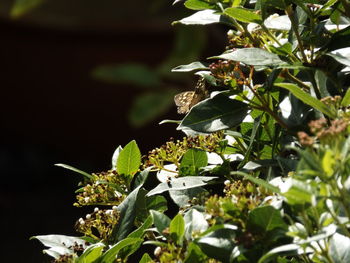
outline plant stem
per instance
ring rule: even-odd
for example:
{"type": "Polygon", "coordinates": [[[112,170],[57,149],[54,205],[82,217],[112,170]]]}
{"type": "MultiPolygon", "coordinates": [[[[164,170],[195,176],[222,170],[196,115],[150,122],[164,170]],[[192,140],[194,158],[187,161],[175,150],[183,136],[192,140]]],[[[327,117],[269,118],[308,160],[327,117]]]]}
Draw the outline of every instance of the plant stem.
{"type": "Polygon", "coordinates": [[[309,91],[310,89],[310,87],[304,83],[302,81],[291,74],[289,72],[286,68],[285,70],[284,70],[280,73],[281,77],[282,77],[295,83],[302,88],[303,88],[309,91]]]}
{"type": "Polygon", "coordinates": [[[271,115],[282,128],[287,129],[288,129],[288,127],[280,118],[275,112],[268,107],[266,107],[265,110],[267,113],[271,115]]]}
{"type": "Polygon", "coordinates": [[[322,99],[321,93],[319,88],[318,87],[317,83],[314,76],[313,72],[307,71],[308,76],[309,74],[310,80],[314,88],[315,93],[317,98],[320,100],[322,99]]]}
{"type": "Polygon", "coordinates": [[[292,28],[296,36],[298,43],[299,49],[303,58],[304,62],[308,62],[308,60],[304,52],[304,48],[299,32],[298,28],[298,24],[295,19],[293,9],[293,8],[291,5],[287,7],[285,11],[289,18],[290,19],[292,28]]]}
{"type": "Polygon", "coordinates": [[[251,85],[248,85],[249,88],[261,103],[260,109],[266,112],[272,116],[280,126],[286,129],[288,129],[288,127],[280,118],[274,111],[270,109],[269,104],[268,102],[255,91],[254,87],[251,87],[251,85]]]}
{"type": "Polygon", "coordinates": [[[246,148],[240,140],[240,138],[236,138],[236,141],[239,147],[241,148],[242,152],[246,152],[247,149],[246,148]]]}

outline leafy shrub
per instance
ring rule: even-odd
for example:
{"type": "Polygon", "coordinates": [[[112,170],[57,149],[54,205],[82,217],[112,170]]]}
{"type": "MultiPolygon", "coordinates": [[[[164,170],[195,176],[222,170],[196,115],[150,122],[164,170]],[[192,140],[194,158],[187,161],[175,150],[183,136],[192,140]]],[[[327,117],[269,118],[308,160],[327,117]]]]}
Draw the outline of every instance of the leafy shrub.
{"type": "Polygon", "coordinates": [[[211,0],[186,0],[183,5],[195,12],[173,24],[202,25],[221,23],[229,28],[227,49],[223,53],[209,58],[209,62],[196,62],[175,67],[173,72],[194,72],[200,79],[194,90],[179,94],[175,98],[179,113],[187,113],[181,121],[163,121],[178,124],[177,129],[188,135],[183,140],[171,141],[142,157],[136,142],[132,141],[124,147],[119,146],[113,156],[111,171],[90,174],[66,165],[60,165],[83,175],[83,179],[77,193],[77,206],[93,206],[91,213],[77,221],[76,228],[84,236],[74,237],[51,235],[34,237],[49,248],[44,251],[54,258],[54,262],[135,262],[241,262],[350,262],[350,177],[350,118],[349,107],[350,101],[349,80],[350,54],[348,45],[350,38],[350,4],[346,1],[263,0],[259,1],[211,0]],[[154,245],[154,253],[150,256],[145,250],[150,245],[154,245]]]}

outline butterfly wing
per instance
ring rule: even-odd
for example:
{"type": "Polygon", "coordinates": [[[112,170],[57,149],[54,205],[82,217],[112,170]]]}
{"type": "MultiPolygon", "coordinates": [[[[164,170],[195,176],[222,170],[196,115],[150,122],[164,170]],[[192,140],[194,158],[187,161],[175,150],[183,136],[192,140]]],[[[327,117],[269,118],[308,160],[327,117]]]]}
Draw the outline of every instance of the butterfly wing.
{"type": "Polygon", "coordinates": [[[174,100],[177,107],[178,105],[178,113],[181,114],[186,114],[189,110],[192,105],[192,102],[195,95],[195,92],[193,91],[188,91],[180,93],[176,95],[175,94],[174,100]]]}
{"type": "Polygon", "coordinates": [[[205,86],[205,82],[204,78],[200,78],[196,85],[195,90],[193,91],[186,91],[175,95],[174,100],[177,107],[178,105],[178,113],[181,114],[185,114],[189,112],[190,108],[208,96],[208,93],[205,86]]]}

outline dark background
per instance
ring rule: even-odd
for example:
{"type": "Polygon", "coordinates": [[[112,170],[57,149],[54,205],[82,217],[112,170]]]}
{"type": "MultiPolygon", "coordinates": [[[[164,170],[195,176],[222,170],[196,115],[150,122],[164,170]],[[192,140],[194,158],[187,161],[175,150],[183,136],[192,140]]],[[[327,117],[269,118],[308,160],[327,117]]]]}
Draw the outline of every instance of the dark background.
{"type": "Polygon", "coordinates": [[[65,163],[88,172],[95,172],[109,169],[113,152],[118,145],[124,145],[133,139],[137,141],[143,154],[166,141],[170,137],[183,136],[175,130],[175,126],[169,124],[160,126],[156,123],[165,118],[178,119],[175,106],[163,117],[140,129],[131,128],[126,117],[129,106],[140,90],[133,86],[107,84],[93,79],[90,74],[95,67],[104,64],[138,62],[146,64],[152,67],[160,63],[171,52],[174,35],[174,29],[170,24],[184,10],[180,7],[171,7],[171,1],[142,1],[121,3],[117,1],[67,0],[49,1],[19,19],[13,19],[8,16],[12,1],[1,0],[0,7],[0,86],[1,92],[0,115],[1,130],[0,151],[0,164],[1,186],[0,197],[2,238],[0,262],[49,262],[49,258],[42,254],[43,246],[36,240],[28,241],[32,235],[57,234],[76,235],[73,228],[75,221],[86,214],[86,210],[73,207],[74,195],[80,176],[71,172],[54,166],[55,163],[65,163]]]}

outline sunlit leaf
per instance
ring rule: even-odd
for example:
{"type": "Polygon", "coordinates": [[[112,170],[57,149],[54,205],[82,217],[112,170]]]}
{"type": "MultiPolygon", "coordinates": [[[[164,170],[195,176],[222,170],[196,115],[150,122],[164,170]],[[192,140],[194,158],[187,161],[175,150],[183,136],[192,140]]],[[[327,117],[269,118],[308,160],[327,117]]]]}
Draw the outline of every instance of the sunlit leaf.
{"type": "Polygon", "coordinates": [[[80,174],[84,176],[89,179],[92,179],[92,175],[76,168],[69,165],[63,164],[55,164],[55,166],[61,167],[75,172],[80,174]]]}
{"type": "Polygon", "coordinates": [[[152,216],[154,224],[159,233],[162,234],[163,231],[170,225],[171,219],[163,213],[154,210],[150,210],[150,212],[152,216]]]}
{"type": "Polygon", "coordinates": [[[346,91],[345,95],[342,100],[341,105],[346,107],[350,105],[350,88],[346,91]]]}
{"type": "Polygon", "coordinates": [[[82,255],[77,259],[76,263],[92,263],[102,255],[105,245],[102,243],[98,243],[91,245],[85,249],[82,255]]]}
{"type": "Polygon", "coordinates": [[[133,226],[134,226],[134,222],[136,215],[137,200],[140,199],[144,199],[145,193],[145,191],[141,189],[141,186],[139,186],[129,194],[125,200],[118,206],[118,210],[120,213],[120,219],[117,225],[115,226],[111,235],[111,239],[114,241],[119,241],[126,237],[130,232],[133,226]]]}
{"type": "Polygon", "coordinates": [[[302,90],[301,88],[294,84],[290,83],[275,83],[275,86],[278,86],[284,88],[288,90],[296,97],[302,101],[306,104],[309,105],[317,110],[321,111],[324,114],[330,117],[334,118],[336,117],[336,113],[322,102],[319,100],[313,97],[309,94],[302,90]]]}
{"type": "Polygon", "coordinates": [[[244,64],[256,66],[276,66],[282,64],[287,64],[279,58],[278,55],[275,54],[259,48],[244,48],[242,49],[235,49],[234,51],[226,53],[223,54],[218,56],[212,57],[210,58],[226,59],[236,61],[243,62],[244,64]]]}
{"type": "Polygon", "coordinates": [[[182,243],[185,231],[185,222],[181,214],[177,214],[171,221],[169,227],[169,233],[171,237],[177,244],[182,245],[182,243]]]}
{"type": "Polygon", "coordinates": [[[255,23],[260,24],[262,23],[262,19],[261,16],[252,10],[247,9],[242,7],[231,7],[224,10],[224,14],[225,14],[241,22],[248,23],[255,23]]]}
{"type": "Polygon", "coordinates": [[[332,262],[337,263],[350,262],[350,238],[346,236],[336,233],[331,237],[329,251],[329,254],[332,260],[332,262]]]}
{"type": "Polygon", "coordinates": [[[193,188],[206,185],[211,181],[217,178],[218,177],[202,176],[185,176],[187,177],[182,177],[173,179],[169,182],[161,183],[148,193],[147,196],[151,196],[157,194],[159,194],[166,191],[173,190],[183,190],[191,188],[193,188]]]}
{"type": "Polygon", "coordinates": [[[175,22],[173,22],[173,24],[177,24],[178,23],[186,25],[206,25],[211,24],[218,23],[222,21],[222,16],[215,11],[213,10],[201,10],[203,11],[199,11],[188,17],[187,17],[175,22]]]}
{"type": "Polygon", "coordinates": [[[208,68],[207,66],[200,62],[192,62],[192,63],[185,65],[181,65],[176,67],[171,70],[173,72],[189,72],[199,70],[207,70],[208,68]]]}
{"type": "Polygon", "coordinates": [[[187,0],[184,4],[186,8],[194,10],[200,10],[211,9],[215,7],[214,5],[207,2],[208,1],[198,0],[187,0]]]}
{"type": "Polygon", "coordinates": [[[280,211],[271,206],[262,206],[264,207],[259,207],[252,210],[249,214],[248,224],[251,229],[254,229],[259,232],[267,232],[275,229],[278,228],[282,229],[286,231],[287,229],[287,225],[284,221],[281,215],[280,211]]]}
{"type": "Polygon", "coordinates": [[[141,263],[152,263],[154,262],[151,257],[150,257],[148,253],[145,253],[142,257],[140,261],[138,262],[141,263]]]}
{"type": "Polygon", "coordinates": [[[142,242],[142,239],[136,238],[125,238],[114,245],[104,253],[101,259],[101,262],[107,263],[111,263],[115,262],[117,256],[120,250],[127,246],[132,245],[139,242],[142,242]]]}
{"type": "Polygon", "coordinates": [[[126,175],[131,177],[136,173],[140,166],[141,162],[141,154],[135,140],[133,140],[127,144],[119,154],[117,162],[117,170],[118,174],[122,175],[126,175]]]}
{"type": "Polygon", "coordinates": [[[177,129],[182,130],[188,128],[195,131],[200,132],[206,133],[213,132],[234,127],[240,124],[246,116],[248,109],[248,105],[240,101],[231,99],[227,96],[221,93],[209,99],[203,101],[194,106],[182,121],[177,129]]]}

